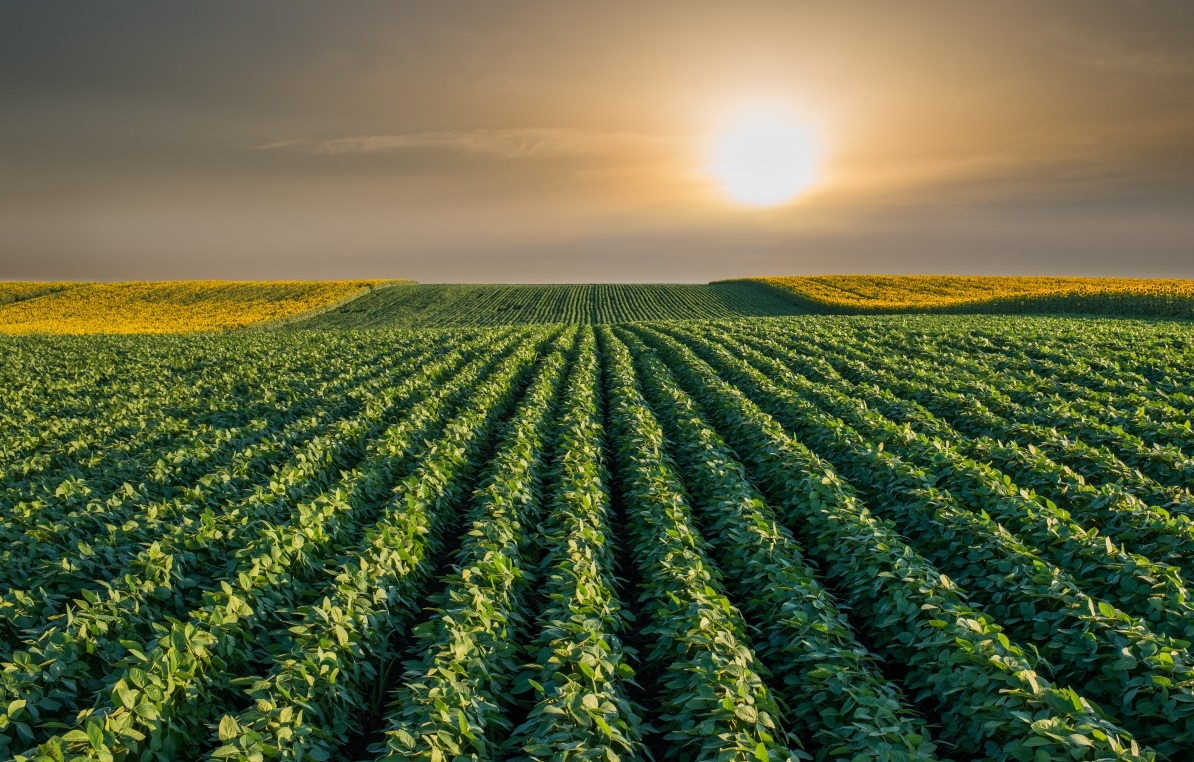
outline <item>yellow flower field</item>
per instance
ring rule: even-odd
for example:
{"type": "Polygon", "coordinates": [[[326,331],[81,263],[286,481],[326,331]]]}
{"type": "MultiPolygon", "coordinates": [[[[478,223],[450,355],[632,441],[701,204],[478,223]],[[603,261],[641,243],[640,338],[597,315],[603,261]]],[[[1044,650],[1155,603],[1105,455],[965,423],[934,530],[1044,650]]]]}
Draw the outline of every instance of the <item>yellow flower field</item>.
{"type": "Polygon", "coordinates": [[[750,279],[766,283],[832,311],[855,312],[951,312],[974,311],[1011,312],[1083,312],[1177,316],[1194,316],[1194,281],[1171,279],[1088,278],[1012,276],[910,276],[826,275],[797,277],[769,277],[750,279]]]}
{"type": "Polygon", "coordinates": [[[188,281],[92,283],[0,283],[0,333],[17,334],[41,333],[78,334],[180,333],[229,330],[266,323],[282,322],[311,311],[330,307],[396,281],[360,280],[352,281],[188,281]]]}
{"type": "Polygon", "coordinates": [[[77,285],[69,282],[0,282],[0,306],[22,300],[33,298],[77,285]]]}

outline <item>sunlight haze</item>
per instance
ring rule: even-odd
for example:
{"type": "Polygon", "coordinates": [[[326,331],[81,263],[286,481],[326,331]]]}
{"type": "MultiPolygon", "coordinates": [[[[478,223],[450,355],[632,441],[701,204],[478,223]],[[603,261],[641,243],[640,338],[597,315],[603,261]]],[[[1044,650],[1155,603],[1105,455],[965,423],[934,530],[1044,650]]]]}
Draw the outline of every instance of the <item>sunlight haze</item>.
{"type": "Polygon", "coordinates": [[[783,204],[815,183],[819,158],[817,142],[810,132],[786,118],[783,113],[765,112],[744,115],[726,126],[714,139],[711,152],[710,173],[721,183],[729,199],[748,205],[766,207],[783,204]]]}
{"type": "Polygon", "coordinates": [[[198,4],[12,3],[4,8],[0,42],[0,279],[273,278],[411,278],[427,282],[697,282],[750,275],[843,272],[1194,276],[1194,44],[1194,5],[1178,2],[1079,1],[778,3],[357,3],[347,6],[308,1],[243,4],[220,0],[198,4]],[[787,111],[769,126],[734,126],[742,104],[775,103],[787,111]]]}

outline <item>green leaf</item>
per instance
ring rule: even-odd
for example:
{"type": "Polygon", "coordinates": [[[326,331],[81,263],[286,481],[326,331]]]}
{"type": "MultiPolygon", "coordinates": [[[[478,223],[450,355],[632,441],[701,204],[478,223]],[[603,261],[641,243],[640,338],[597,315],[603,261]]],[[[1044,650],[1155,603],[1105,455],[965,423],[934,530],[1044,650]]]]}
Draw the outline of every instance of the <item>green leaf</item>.
{"type": "Polygon", "coordinates": [[[601,717],[597,715],[592,715],[592,719],[605,734],[608,737],[612,739],[614,736],[614,732],[608,723],[601,717]]]}
{"type": "Polygon", "coordinates": [[[126,683],[122,680],[119,680],[114,687],[114,691],[117,695],[120,703],[127,709],[133,709],[136,704],[136,700],[137,696],[135,692],[129,689],[126,683]]]}
{"type": "Polygon", "coordinates": [[[218,728],[219,740],[226,741],[234,739],[240,733],[240,728],[235,718],[231,715],[226,714],[221,718],[218,728]]]}
{"type": "Polygon", "coordinates": [[[92,748],[98,751],[104,748],[104,736],[102,728],[96,721],[89,721],[86,726],[86,733],[92,748]]]}
{"type": "Polygon", "coordinates": [[[90,737],[88,733],[77,729],[69,731],[63,735],[63,740],[69,743],[90,743],[90,737]]]}
{"type": "Polygon", "coordinates": [[[1085,747],[1093,747],[1094,743],[1090,739],[1083,735],[1075,733],[1068,736],[1067,739],[1073,745],[1085,747]]]}

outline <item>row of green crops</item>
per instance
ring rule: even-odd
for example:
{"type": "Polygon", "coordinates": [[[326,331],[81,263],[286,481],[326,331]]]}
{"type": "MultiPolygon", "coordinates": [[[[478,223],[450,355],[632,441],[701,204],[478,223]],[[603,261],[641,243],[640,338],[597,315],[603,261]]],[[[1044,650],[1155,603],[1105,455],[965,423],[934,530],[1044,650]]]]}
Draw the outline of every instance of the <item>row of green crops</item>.
{"type": "Polygon", "coordinates": [[[542,323],[599,324],[646,320],[723,318],[804,314],[807,310],[777,290],[763,284],[745,281],[703,285],[683,284],[454,285],[407,284],[376,291],[340,307],[294,325],[301,329],[409,328],[542,323]]]}
{"type": "Polygon", "coordinates": [[[375,759],[578,760],[1181,760],[1194,743],[1194,610],[1187,584],[1194,558],[1193,329],[1183,324],[1014,318],[822,317],[376,332],[315,332],[183,337],[6,338],[0,362],[0,755],[21,760],[375,759]]]}

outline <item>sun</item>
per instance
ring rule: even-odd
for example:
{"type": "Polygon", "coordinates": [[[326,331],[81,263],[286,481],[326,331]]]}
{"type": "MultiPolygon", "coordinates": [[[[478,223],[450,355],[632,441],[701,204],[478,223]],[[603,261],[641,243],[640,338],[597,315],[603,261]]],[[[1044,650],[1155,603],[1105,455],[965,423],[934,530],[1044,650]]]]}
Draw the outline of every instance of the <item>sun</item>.
{"type": "Polygon", "coordinates": [[[732,200],[751,206],[768,207],[784,204],[815,184],[817,179],[818,145],[811,131],[779,112],[764,112],[745,115],[733,121],[714,138],[711,146],[709,172],[732,200]]]}

